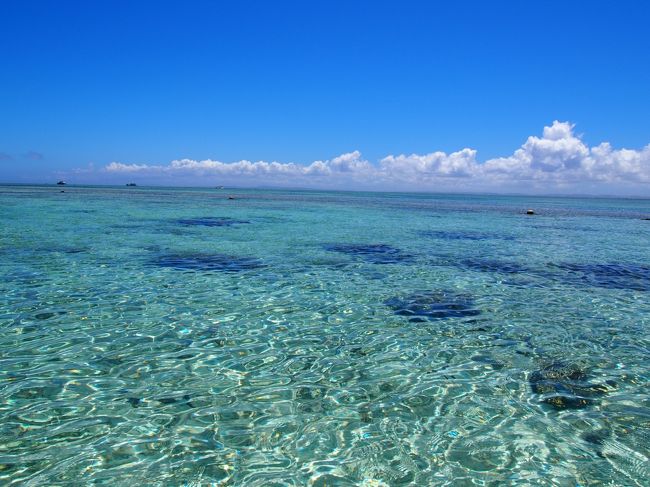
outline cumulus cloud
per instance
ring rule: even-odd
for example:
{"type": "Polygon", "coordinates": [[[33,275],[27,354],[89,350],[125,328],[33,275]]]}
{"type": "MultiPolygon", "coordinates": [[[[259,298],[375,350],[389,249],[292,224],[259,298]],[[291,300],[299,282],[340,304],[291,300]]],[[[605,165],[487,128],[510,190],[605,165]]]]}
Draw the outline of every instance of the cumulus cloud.
{"type": "Polygon", "coordinates": [[[424,178],[428,180],[439,178],[464,178],[473,176],[476,172],[478,165],[476,158],[476,151],[468,148],[449,154],[442,152],[436,152],[424,155],[413,154],[409,156],[403,155],[396,156],[390,155],[381,160],[379,168],[383,172],[394,177],[409,180],[416,180],[413,178],[424,178]]]}
{"type": "Polygon", "coordinates": [[[113,162],[104,168],[109,173],[138,174],[153,177],[211,177],[241,184],[272,184],[288,186],[323,187],[337,187],[345,189],[386,189],[495,191],[504,190],[570,191],[585,192],[629,187],[646,192],[650,190],[650,144],[641,150],[615,149],[605,142],[591,148],[575,133],[573,123],[554,121],[551,126],[544,127],[542,136],[530,136],[519,149],[510,155],[481,162],[477,159],[477,150],[466,148],[452,153],[434,152],[428,154],[388,155],[375,164],[364,159],[359,151],[343,154],[329,160],[315,161],[308,165],[292,163],[239,161],[227,163],[210,159],[199,161],[188,159],[175,160],[165,165],[129,164],[113,162]]]}
{"type": "Polygon", "coordinates": [[[543,137],[531,136],[512,156],[489,160],[481,167],[483,174],[498,180],[509,179],[527,181],[537,181],[554,183],[558,185],[582,182],[617,183],[650,183],[650,145],[640,150],[630,150],[626,149],[614,150],[608,142],[591,148],[574,134],[574,126],[566,122],[555,121],[552,126],[544,128],[543,137]]]}
{"type": "Polygon", "coordinates": [[[116,162],[113,162],[105,167],[105,170],[109,172],[122,173],[133,173],[146,171],[153,170],[164,170],[163,166],[155,166],[132,164],[124,164],[116,162]]]}
{"type": "Polygon", "coordinates": [[[200,161],[189,159],[174,160],[167,165],[128,164],[113,162],[105,167],[106,171],[112,173],[126,173],[153,176],[157,175],[194,176],[237,177],[243,184],[247,181],[254,181],[285,182],[289,184],[300,182],[305,183],[311,180],[348,180],[353,181],[359,178],[371,175],[376,169],[367,161],[362,159],[358,150],[326,161],[315,161],[308,165],[289,163],[259,161],[253,162],[245,160],[227,163],[209,159],[200,161]]]}

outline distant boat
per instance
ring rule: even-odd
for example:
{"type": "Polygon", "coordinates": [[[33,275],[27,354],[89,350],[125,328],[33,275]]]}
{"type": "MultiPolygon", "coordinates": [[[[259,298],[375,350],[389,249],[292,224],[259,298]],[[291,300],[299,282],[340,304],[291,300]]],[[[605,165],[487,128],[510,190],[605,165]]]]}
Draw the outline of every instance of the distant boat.
{"type": "Polygon", "coordinates": [[[62,180],[61,180],[57,182],[57,185],[66,185],[66,182],[62,180]]]}
{"type": "Polygon", "coordinates": [[[215,189],[224,189],[224,186],[216,186],[215,189]]]}
{"type": "Polygon", "coordinates": [[[130,187],[134,187],[138,185],[135,183],[130,182],[132,183],[127,183],[126,186],[130,187]]]}

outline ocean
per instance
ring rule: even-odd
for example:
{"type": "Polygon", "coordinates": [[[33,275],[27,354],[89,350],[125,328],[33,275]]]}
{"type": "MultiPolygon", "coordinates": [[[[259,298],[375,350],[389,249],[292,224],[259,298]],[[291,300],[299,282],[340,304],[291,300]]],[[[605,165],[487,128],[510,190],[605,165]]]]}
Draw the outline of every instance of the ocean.
{"type": "Polygon", "coordinates": [[[0,485],[238,485],[245,486],[558,485],[650,485],[650,332],[650,220],[650,199],[635,199],[126,187],[0,186],[0,485]]]}

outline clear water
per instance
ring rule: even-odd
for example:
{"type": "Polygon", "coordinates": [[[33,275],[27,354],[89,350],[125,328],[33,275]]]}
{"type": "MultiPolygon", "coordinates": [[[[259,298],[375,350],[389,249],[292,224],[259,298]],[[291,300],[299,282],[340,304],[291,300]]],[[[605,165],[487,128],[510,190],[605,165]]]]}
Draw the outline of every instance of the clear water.
{"type": "Polygon", "coordinates": [[[650,485],[650,402],[648,391],[650,333],[650,220],[650,200],[499,197],[489,196],[119,188],[31,187],[0,187],[0,484],[49,485],[443,485],[650,485]],[[524,216],[526,208],[535,208],[537,216],[524,216]]]}

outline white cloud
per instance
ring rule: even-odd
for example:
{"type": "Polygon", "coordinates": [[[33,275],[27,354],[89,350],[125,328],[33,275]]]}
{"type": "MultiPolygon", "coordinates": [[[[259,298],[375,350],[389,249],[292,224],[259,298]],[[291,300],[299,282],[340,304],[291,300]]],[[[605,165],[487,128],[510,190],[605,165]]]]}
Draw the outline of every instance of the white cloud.
{"type": "Polygon", "coordinates": [[[168,178],[171,182],[178,178],[200,177],[202,182],[207,177],[233,184],[261,184],[314,187],[335,187],[344,189],[449,190],[516,191],[520,190],[593,192],[634,191],[647,193],[650,189],[650,144],[641,150],[613,149],[608,142],[590,148],[574,131],[574,124],[555,121],[552,125],[544,128],[542,137],[531,136],[511,155],[479,162],[475,150],[466,148],[453,153],[437,152],[421,155],[390,155],[373,164],[363,158],[359,151],[350,152],[325,161],[316,161],[308,165],[292,163],[242,161],[227,163],[208,159],[200,161],[188,159],[175,160],[166,165],[128,164],[113,162],[105,167],[105,171],[115,174],[139,174],[143,177],[168,178]]]}
{"type": "Polygon", "coordinates": [[[151,168],[163,168],[160,166],[153,166],[133,164],[126,164],[115,162],[113,162],[105,167],[105,171],[118,173],[122,172],[126,173],[135,172],[140,172],[145,171],[151,168]]]}
{"type": "Polygon", "coordinates": [[[568,123],[555,121],[551,127],[545,127],[542,138],[534,136],[529,137],[522,147],[509,157],[489,160],[481,167],[483,174],[495,180],[532,181],[543,182],[561,186],[581,183],[621,183],[644,184],[650,183],[650,145],[639,151],[626,149],[614,150],[609,143],[603,143],[590,149],[573,131],[574,126],[568,123]]]}
{"type": "Polygon", "coordinates": [[[465,149],[449,154],[442,152],[436,152],[424,155],[413,154],[409,156],[404,155],[394,156],[390,155],[380,161],[380,170],[392,177],[410,180],[414,178],[423,178],[429,180],[441,177],[445,178],[450,177],[470,177],[475,174],[479,166],[476,160],[476,151],[471,149],[465,149]]]}

